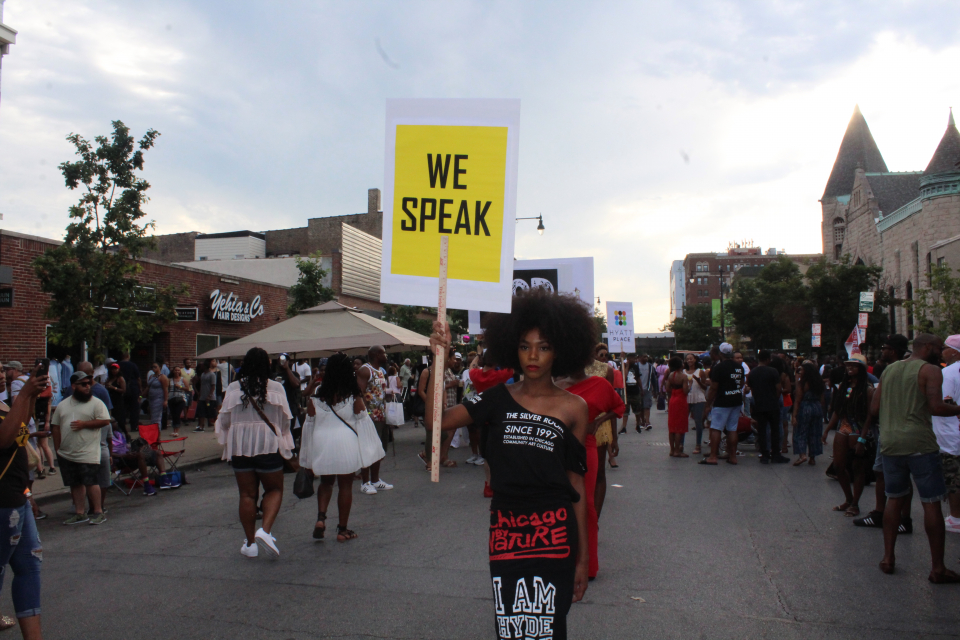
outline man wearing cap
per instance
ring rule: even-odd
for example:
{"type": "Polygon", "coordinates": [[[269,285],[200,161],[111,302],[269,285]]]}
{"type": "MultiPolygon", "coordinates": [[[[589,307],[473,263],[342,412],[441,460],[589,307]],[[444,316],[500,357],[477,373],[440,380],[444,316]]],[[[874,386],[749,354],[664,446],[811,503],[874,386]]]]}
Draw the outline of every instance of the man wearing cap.
{"type": "MultiPolygon", "coordinates": [[[[939,447],[944,479],[948,496],[949,514],[945,519],[945,527],[947,532],[960,533],[960,420],[955,416],[948,417],[934,416],[933,425],[939,447]]],[[[947,365],[942,371],[943,381],[942,391],[944,402],[955,404],[960,396],[960,335],[952,335],[946,338],[942,356],[947,365]]]]}
{"type": "Polygon", "coordinates": [[[110,425],[110,415],[106,405],[92,394],[93,377],[82,371],[76,371],[70,379],[72,395],[59,403],[51,421],[53,434],[61,475],[65,486],[70,487],[76,514],[65,521],[66,526],[88,522],[92,525],[102,524],[107,520],[103,513],[98,475],[101,461],[101,428],[110,425]],[[93,512],[92,518],[86,515],[86,501],[89,497],[93,512]]]}
{"type": "Polygon", "coordinates": [[[733,360],[733,346],[725,342],[719,346],[720,362],[713,367],[710,372],[711,382],[703,412],[710,417],[710,439],[711,453],[698,464],[717,465],[721,437],[725,431],[727,435],[727,463],[737,465],[737,428],[743,401],[742,390],[744,379],[743,368],[733,360]]]}
{"type": "Polygon", "coordinates": [[[944,567],[945,526],[940,503],[947,495],[938,445],[932,422],[932,416],[950,417],[960,415],[960,406],[944,403],[942,389],[943,377],[938,366],[944,343],[938,336],[920,333],[914,338],[912,358],[891,364],[885,370],[871,402],[871,415],[879,417],[882,457],[887,500],[883,518],[884,556],[879,569],[888,574],[895,572],[895,548],[903,500],[911,493],[911,477],[914,482],[923,507],[925,528],[930,545],[932,564],[928,579],[933,584],[960,583],[960,576],[944,567]]]}

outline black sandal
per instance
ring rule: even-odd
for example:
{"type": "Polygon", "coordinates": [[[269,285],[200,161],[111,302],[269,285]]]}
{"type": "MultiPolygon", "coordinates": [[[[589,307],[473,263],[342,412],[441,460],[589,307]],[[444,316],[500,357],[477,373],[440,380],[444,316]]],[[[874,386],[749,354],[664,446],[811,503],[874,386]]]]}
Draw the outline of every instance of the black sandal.
{"type": "MultiPolygon", "coordinates": [[[[316,540],[322,540],[325,535],[325,524],[323,526],[316,525],[313,531],[312,537],[316,540]]],[[[317,522],[325,523],[326,516],[325,512],[318,512],[317,522]]]]}
{"type": "Polygon", "coordinates": [[[357,538],[358,536],[356,533],[348,529],[344,526],[337,524],[337,542],[345,542],[357,538]]]}

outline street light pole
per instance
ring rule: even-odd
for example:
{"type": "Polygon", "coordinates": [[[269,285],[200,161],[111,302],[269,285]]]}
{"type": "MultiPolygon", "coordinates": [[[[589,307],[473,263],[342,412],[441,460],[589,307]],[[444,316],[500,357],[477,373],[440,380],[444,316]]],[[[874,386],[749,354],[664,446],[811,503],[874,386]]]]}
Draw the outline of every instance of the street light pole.
{"type": "Polygon", "coordinates": [[[515,218],[516,221],[522,220],[538,220],[537,232],[541,235],[543,235],[545,228],[543,224],[542,213],[538,216],[534,217],[525,217],[515,218]]]}

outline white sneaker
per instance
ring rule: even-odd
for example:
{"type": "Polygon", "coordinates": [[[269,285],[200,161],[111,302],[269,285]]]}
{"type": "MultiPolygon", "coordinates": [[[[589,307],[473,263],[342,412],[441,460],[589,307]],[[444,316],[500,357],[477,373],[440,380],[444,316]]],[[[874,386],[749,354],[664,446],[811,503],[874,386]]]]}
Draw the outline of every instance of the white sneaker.
{"type": "Polygon", "coordinates": [[[477,455],[473,464],[477,466],[482,466],[484,465],[486,461],[485,460],[482,456],[478,455],[477,455]]]}
{"type": "Polygon", "coordinates": [[[276,539],[271,534],[267,533],[261,528],[256,531],[255,538],[256,544],[268,554],[273,557],[279,557],[279,550],[276,545],[276,539]]]}
{"type": "Polygon", "coordinates": [[[465,464],[471,464],[471,465],[475,464],[476,455],[471,455],[465,462],[465,464]]]}
{"type": "Polygon", "coordinates": [[[250,558],[254,558],[258,557],[258,547],[256,543],[252,544],[248,544],[245,539],[240,551],[242,555],[250,558]]]}
{"type": "Polygon", "coordinates": [[[365,494],[372,495],[377,493],[377,490],[372,483],[367,482],[361,485],[361,492],[365,494]]]}
{"type": "Polygon", "coordinates": [[[391,490],[395,487],[391,484],[387,483],[381,478],[378,482],[371,484],[375,490],[381,490],[385,491],[387,490],[391,490]]]}
{"type": "Polygon", "coordinates": [[[956,518],[948,515],[945,519],[945,525],[946,531],[956,533],[960,533],[960,518],[956,518]]]}

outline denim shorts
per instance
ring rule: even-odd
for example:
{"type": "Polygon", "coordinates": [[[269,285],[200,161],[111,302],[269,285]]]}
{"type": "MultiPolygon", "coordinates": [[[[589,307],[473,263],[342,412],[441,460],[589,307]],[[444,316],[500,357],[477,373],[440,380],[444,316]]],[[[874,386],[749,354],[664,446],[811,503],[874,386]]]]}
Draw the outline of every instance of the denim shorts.
{"type": "Polygon", "coordinates": [[[272,473],[283,471],[284,467],[284,459],[278,451],[274,453],[257,455],[253,456],[232,456],[231,460],[231,464],[235,473],[255,472],[260,473],[272,473]]]}
{"type": "Polygon", "coordinates": [[[943,475],[939,451],[931,453],[901,456],[894,456],[882,455],[885,486],[885,493],[888,498],[900,498],[909,494],[911,489],[910,481],[911,475],[916,485],[921,502],[928,503],[942,502],[947,492],[943,475]]]}
{"type": "Polygon", "coordinates": [[[26,503],[21,507],[0,509],[0,584],[2,586],[8,565],[13,569],[14,579],[10,582],[14,607],[17,618],[23,618],[41,615],[41,578],[42,548],[30,504],[26,503]]]}
{"type": "Polygon", "coordinates": [[[713,407],[709,415],[710,419],[710,429],[722,431],[737,431],[739,418],[741,413],[741,405],[733,407],[713,407]]]}

